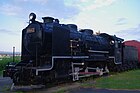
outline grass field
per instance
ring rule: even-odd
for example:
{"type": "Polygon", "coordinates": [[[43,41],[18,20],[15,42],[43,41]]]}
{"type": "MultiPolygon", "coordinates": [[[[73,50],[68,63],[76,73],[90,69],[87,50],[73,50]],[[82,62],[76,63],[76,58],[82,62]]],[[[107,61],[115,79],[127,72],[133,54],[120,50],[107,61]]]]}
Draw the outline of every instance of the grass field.
{"type": "MultiPolygon", "coordinates": [[[[12,62],[13,61],[13,57],[1,57],[0,60],[0,74],[1,72],[5,67],[8,62],[12,62]]],[[[15,62],[19,62],[20,60],[20,56],[16,56],[15,58],[15,62]]]]}
{"type": "Polygon", "coordinates": [[[102,77],[95,79],[94,84],[90,83],[82,84],[82,86],[89,87],[101,88],[105,89],[103,88],[112,89],[140,89],[140,70],[134,70],[132,71],[124,72],[113,75],[111,75],[106,77],[102,77]]]}

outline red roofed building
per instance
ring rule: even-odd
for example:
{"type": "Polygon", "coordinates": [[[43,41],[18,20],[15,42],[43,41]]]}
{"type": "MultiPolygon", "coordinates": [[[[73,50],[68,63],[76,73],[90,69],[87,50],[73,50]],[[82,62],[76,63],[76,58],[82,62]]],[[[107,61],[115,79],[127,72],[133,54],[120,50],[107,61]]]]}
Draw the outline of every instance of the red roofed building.
{"type": "Polygon", "coordinates": [[[138,58],[140,63],[140,42],[135,40],[131,40],[129,41],[125,41],[124,44],[128,46],[132,46],[137,48],[138,52],[138,58]]]}

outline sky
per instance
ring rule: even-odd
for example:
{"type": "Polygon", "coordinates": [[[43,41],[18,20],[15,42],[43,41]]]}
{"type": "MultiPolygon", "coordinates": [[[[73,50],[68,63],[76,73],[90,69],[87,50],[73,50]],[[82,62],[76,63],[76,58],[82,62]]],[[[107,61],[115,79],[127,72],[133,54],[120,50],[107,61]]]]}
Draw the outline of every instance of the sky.
{"type": "Polygon", "coordinates": [[[60,23],[65,24],[75,24],[77,25],[79,29],[91,29],[95,32],[94,33],[99,31],[102,33],[107,33],[111,35],[115,35],[122,38],[126,41],[127,40],[136,40],[140,41],[140,0],[0,0],[0,47],[0,51],[12,51],[12,47],[14,46],[16,47],[16,51],[20,52],[21,50],[21,37],[22,29],[24,29],[28,24],[29,19],[29,15],[32,11],[33,12],[37,15],[37,20],[41,22],[42,22],[42,17],[51,16],[60,20],[60,23]]]}

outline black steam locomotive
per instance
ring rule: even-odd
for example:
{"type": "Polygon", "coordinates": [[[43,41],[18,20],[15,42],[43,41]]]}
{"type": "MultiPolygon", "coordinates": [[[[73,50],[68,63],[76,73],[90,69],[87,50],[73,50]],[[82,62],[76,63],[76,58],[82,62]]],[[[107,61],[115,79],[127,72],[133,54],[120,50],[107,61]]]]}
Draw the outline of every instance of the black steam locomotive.
{"type": "MultiPolygon", "coordinates": [[[[74,24],[60,24],[58,19],[55,19],[51,17],[43,17],[43,22],[39,22],[34,19],[36,19],[36,15],[32,12],[29,16],[30,20],[29,24],[22,32],[22,51],[21,62],[15,65],[15,67],[11,69],[10,76],[15,84],[45,84],[51,82],[55,80],[64,79],[71,79],[74,81],[79,80],[80,78],[89,76],[94,75],[101,75],[110,71],[120,71],[125,70],[129,68],[129,63],[133,62],[135,65],[137,61],[137,56],[133,57],[131,61],[125,59],[125,50],[127,50],[127,51],[131,49],[135,56],[136,53],[137,55],[137,50],[133,47],[129,47],[130,49],[126,49],[122,42],[123,42],[123,39],[119,38],[114,35],[114,36],[109,35],[105,33],[101,33],[97,35],[93,34],[93,30],[89,29],[84,29],[78,30],[77,26],[74,24]]],[[[7,72],[8,73],[9,73],[7,68],[5,71],[5,77],[7,72]]]]}

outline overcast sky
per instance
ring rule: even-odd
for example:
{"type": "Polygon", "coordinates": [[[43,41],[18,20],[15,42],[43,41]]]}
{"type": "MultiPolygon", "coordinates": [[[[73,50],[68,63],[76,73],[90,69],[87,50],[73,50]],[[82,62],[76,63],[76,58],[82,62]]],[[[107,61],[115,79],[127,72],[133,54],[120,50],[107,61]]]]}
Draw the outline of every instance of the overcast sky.
{"type": "Polygon", "coordinates": [[[83,28],[88,28],[93,29],[94,32],[101,31],[99,32],[104,32],[113,35],[117,35],[117,36],[125,39],[126,40],[140,40],[140,0],[0,0],[0,51],[12,51],[12,47],[14,46],[16,47],[16,51],[21,51],[21,33],[22,29],[26,27],[28,24],[28,19],[29,13],[33,12],[37,14],[37,19],[42,22],[42,17],[48,16],[52,16],[59,19],[60,23],[67,24],[77,24],[78,27],[82,29],[83,28]]]}

